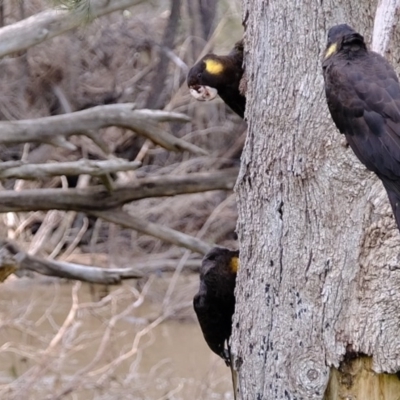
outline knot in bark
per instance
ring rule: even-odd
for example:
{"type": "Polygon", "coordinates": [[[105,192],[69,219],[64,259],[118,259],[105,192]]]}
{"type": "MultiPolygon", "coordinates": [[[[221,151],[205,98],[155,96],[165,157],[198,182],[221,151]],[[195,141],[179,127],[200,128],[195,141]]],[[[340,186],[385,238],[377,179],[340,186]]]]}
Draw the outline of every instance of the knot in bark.
{"type": "Polygon", "coordinates": [[[324,392],[329,376],[329,369],[325,363],[322,352],[316,352],[315,350],[308,348],[301,354],[293,354],[293,359],[290,372],[295,380],[293,383],[297,393],[310,399],[317,398],[324,392]]]}

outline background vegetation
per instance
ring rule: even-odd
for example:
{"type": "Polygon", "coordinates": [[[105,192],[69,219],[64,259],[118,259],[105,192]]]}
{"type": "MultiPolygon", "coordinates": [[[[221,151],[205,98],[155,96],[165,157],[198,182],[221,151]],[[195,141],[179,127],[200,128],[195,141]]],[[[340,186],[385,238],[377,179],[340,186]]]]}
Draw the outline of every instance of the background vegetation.
{"type": "MultiPolygon", "coordinates": [[[[12,274],[2,286],[0,330],[0,362],[6,367],[1,375],[0,398],[24,398],[185,399],[223,396],[210,381],[205,384],[163,373],[166,360],[170,363],[176,355],[160,350],[160,359],[142,360],[144,347],[153,341],[162,341],[161,324],[172,324],[181,344],[186,335],[198,334],[197,339],[203,341],[196,324],[183,331],[171,321],[194,320],[190,301],[197,288],[197,275],[192,274],[200,264],[201,254],[193,254],[187,249],[78,211],[33,211],[27,212],[8,212],[1,214],[0,233],[4,250],[11,239],[18,245],[14,254],[34,256],[42,260],[55,260],[108,268],[133,268],[142,279],[115,287],[63,283],[53,279],[41,279],[29,272],[30,278],[15,280],[12,274]]],[[[0,121],[15,121],[67,114],[100,105],[119,103],[135,103],[136,109],[157,109],[181,113],[190,117],[189,122],[162,122],[161,129],[200,148],[206,152],[170,151],[156,145],[131,129],[115,126],[106,127],[95,133],[68,137],[69,146],[54,146],[40,141],[20,144],[0,143],[0,154],[4,172],[11,165],[70,162],[82,159],[141,161],[141,166],[134,171],[116,172],[107,177],[115,185],[131,184],[143,178],[178,176],[198,172],[210,173],[238,166],[245,135],[245,124],[220,101],[200,103],[190,98],[185,82],[188,69],[203,52],[226,53],[241,36],[239,1],[220,1],[141,1],[135,6],[108,14],[37,45],[2,58],[0,62],[0,121]]],[[[209,245],[214,243],[236,248],[236,207],[233,193],[228,190],[213,191],[158,198],[145,198],[126,205],[125,211],[157,226],[168,227],[196,238],[209,245]]],[[[103,178],[72,174],[29,180],[10,176],[1,180],[3,193],[40,189],[103,186],[103,178]]],[[[0,3],[0,26],[7,26],[35,15],[55,5],[39,0],[13,2],[5,0],[0,3]]],[[[209,370],[209,363],[199,362],[198,368],[209,370]]],[[[183,352],[184,347],[172,347],[171,352],[183,352]]],[[[21,269],[15,272],[21,276],[28,272],[21,269]]],[[[182,356],[192,351],[190,344],[182,356]]],[[[196,347],[193,354],[203,352],[196,347]]]]}

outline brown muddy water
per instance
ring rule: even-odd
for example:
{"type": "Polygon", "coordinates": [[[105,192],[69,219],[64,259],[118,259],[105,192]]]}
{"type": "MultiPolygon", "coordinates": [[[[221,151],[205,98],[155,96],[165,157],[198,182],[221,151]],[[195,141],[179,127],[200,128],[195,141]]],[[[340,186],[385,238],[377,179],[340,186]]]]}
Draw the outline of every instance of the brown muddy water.
{"type": "Polygon", "coordinates": [[[64,399],[89,400],[124,399],[163,400],[233,399],[230,372],[223,362],[209,350],[205,343],[191,307],[191,299],[197,288],[197,275],[181,277],[174,292],[166,298],[169,277],[154,278],[146,283],[126,282],[121,286],[107,288],[81,283],[63,283],[58,280],[46,279],[11,279],[1,285],[0,298],[0,400],[48,400],[64,399]]]}

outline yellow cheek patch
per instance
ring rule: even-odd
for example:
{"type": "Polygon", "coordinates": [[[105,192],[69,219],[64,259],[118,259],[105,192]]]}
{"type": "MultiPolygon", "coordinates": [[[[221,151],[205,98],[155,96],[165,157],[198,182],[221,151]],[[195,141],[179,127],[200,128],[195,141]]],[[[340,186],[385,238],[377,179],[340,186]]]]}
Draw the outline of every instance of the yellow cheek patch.
{"type": "Polygon", "coordinates": [[[325,59],[326,59],[332,55],[337,52],[337,43],[333,43],[327,50],[325,54],[324,60],[325,59]]]}
{"type": "Polygon", "coordinates": [[[204,61],[206,66],[206,68],[205,68],[208,73],[216,75],[221,73],[224,69],[223,64],[218,61],[211,59],[204,61]]]}
{"type": "Polygon", "coordinates": [[[230,266],[231,270],[233,273],[237,273],[237,272],[239,268],[239,258],[237,257],[233,257],[230,262],[230,266]]]}

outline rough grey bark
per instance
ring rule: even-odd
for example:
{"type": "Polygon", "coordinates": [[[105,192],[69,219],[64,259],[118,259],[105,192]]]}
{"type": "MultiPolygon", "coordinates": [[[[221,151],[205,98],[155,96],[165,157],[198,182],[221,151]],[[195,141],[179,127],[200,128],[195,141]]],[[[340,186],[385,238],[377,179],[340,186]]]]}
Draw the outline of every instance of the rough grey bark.
{"type": "Polygon", "coordinates": [[[372,356],[372,368],[377,372],[394,372],[400,370],[400,347],[399,328],[400,273],[398,260],[400,240],[385,194],[376,178],[360,164],[336,129],[328,113],[323,88],[321,57],[326,44],[326,32],[332,25],[347,22],[370,40],[377,2],[352,0],[342,2],[313,0],[269,2],[261,0],[244,0],[244,9],[247,88],[247,102],[248,132],[237,186],[239,215],[238,229],[240,245],[241,267],[238,276],[236,294],[237,299],[232,341],[235,364],[239,374],[239,389],[242,399],[323,400],[332,366],[338,367],[346,354],[364,354],[372,356]]]}

